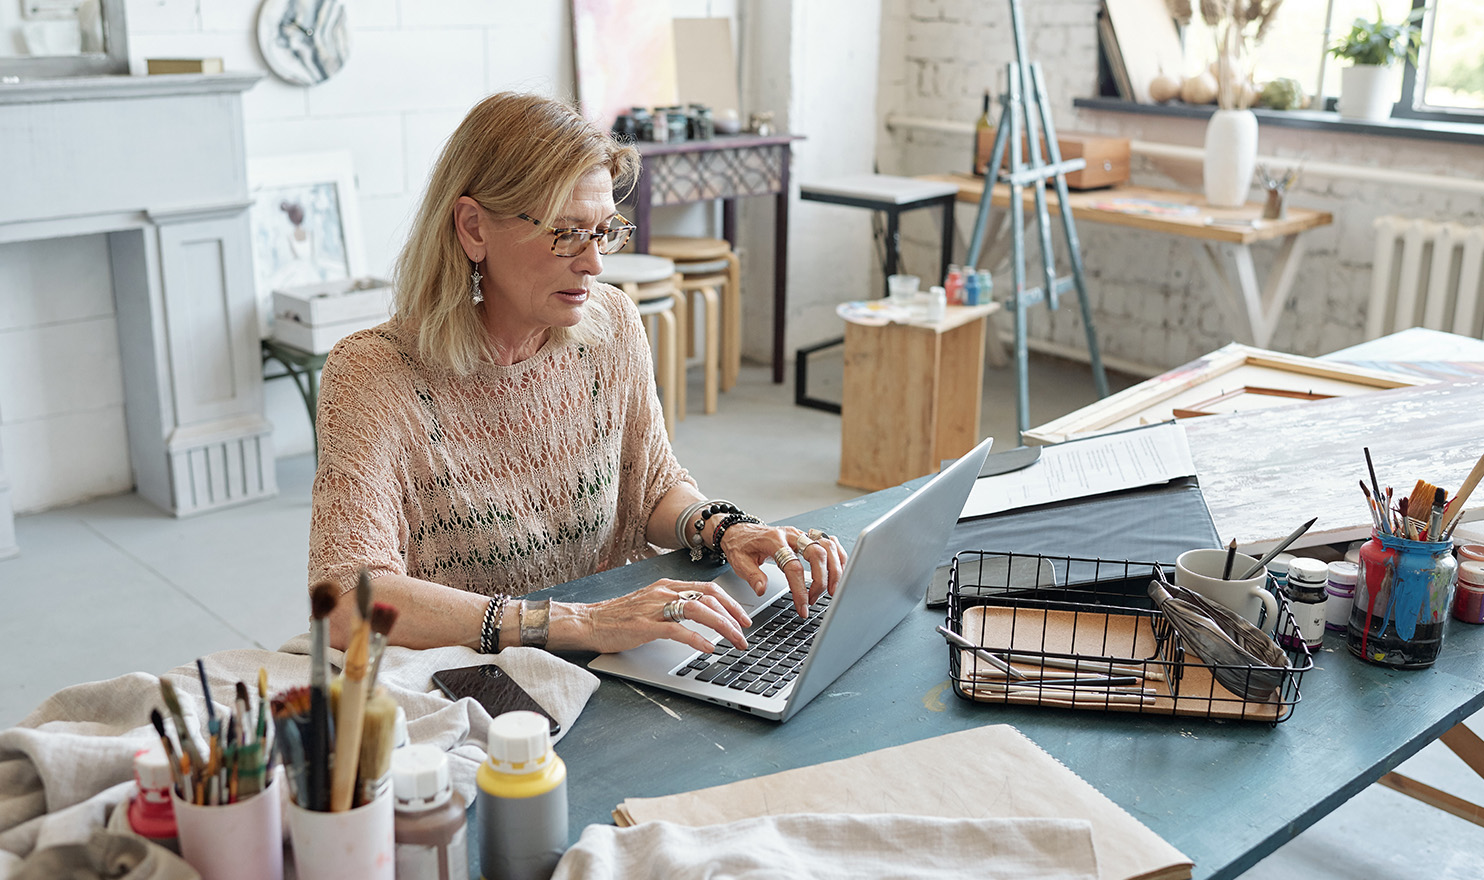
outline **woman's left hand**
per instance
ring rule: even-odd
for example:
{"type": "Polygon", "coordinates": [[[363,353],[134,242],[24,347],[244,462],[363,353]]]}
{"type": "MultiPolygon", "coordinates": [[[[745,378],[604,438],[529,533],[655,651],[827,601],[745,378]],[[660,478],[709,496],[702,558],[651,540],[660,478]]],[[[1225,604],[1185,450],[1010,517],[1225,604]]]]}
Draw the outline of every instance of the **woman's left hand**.
{"type": "Polygon", "coordinates": [[[807,533],[794,527],[747,523],[737,523],[724,532],[721,548],[736,573],[742,576],[760,596],[766,588],[766,577],[760,566],[770,559],[777,564],[788,579],[796,610],[801,617],[807,617],[808,608],[825,592],[833,594],[840,579],[847,556],[837,539],[814,529],[807,533]],[[806,566],[811,578],[806,585],[806,566]]]}

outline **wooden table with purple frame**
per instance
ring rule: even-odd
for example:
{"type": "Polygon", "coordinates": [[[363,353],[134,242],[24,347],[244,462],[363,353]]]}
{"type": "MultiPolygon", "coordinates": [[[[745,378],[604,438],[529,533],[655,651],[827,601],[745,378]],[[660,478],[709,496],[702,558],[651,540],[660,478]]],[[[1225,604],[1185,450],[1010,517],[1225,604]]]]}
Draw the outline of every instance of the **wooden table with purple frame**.
{"type": "Polygon", "coordinates": [[[675,143],[637,143],[644,165],[630,200],[637,229],[634,238],[634,251],[647,254],[651,232],[650,222],[652,208],[720,199],[722,203],[722,237],[735,247],[737,227],[737,199],[743,197],[775,195],[772,378],[776,384],[784,380],[784,335],[785,331],[790,145],[803,136],[783,133],[764,136],[744,134],[675,143]]]}

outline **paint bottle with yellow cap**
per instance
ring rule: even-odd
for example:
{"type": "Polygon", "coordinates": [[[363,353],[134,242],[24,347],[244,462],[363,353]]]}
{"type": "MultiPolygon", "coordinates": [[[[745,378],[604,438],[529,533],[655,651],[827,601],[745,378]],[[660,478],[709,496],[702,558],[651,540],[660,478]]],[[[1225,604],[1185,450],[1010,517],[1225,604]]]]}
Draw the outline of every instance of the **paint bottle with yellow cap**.
{"type": "Polygon", "coordinates": [[[487,749],[488,759],[478,768],[476,814],[480,832],[480,869],[483,880],[548,880],[568,843],[568,812],[565,763],[552,751],[548,719],[534,712],[518,711],[501,714],[491,722],[487,749]]]}

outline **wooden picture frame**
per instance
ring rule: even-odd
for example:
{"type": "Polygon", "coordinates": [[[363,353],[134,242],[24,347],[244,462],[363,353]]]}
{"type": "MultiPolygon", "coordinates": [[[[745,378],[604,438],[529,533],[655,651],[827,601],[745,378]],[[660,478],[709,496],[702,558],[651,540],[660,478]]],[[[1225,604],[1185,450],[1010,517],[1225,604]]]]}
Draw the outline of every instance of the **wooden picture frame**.
{"type": "Polygon", "coordinates": [[[357,199],[353,156],[348,150],[252,158],[248,160],[249,189],[253,204],[250,210],[255,288],[258,302],[260,335],[265,338],[270,334],[273,290],[309,284],[360,277],[367,273],[357,199]]]}
{"type": "Polygon", "coordinates": [[[1024,442],[1045,444],[1062,442],[1075,436],[1113,431],[1176,418],[1175,410],[1197,410],[1214,399],[1251,386],[1295,395],[1294,405],[1302,405],[1303,399],[1357,395],[1372,391],[1427,384],[1426,378],[1276,352],[1235,343],[1024,433],[1024,442]]]}

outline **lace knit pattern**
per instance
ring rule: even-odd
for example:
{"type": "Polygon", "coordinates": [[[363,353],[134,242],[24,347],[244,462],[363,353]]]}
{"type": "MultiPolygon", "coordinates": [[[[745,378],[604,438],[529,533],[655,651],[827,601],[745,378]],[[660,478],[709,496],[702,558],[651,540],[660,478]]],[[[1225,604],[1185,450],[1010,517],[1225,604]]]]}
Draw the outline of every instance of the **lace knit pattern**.
{"type": "Polygon", "coordinates": [[[512,366],[488,365],[464,377],[418,358],[414,330],[396,319],[340,341],[325,361],[318,411],[319,460],[314,483],[309,555],[309,582],[331,577],[348,591],[363,564],[372,575],[401,574],[487,595],[519,595],[650,554],[644,528],[655,506],[678,482],[692,480],[674,458],[665,431],[642,321],[626,293],[595,283],[584,320],[595,323],[597,344],[547,343],[535,356],[512,366]]]}

